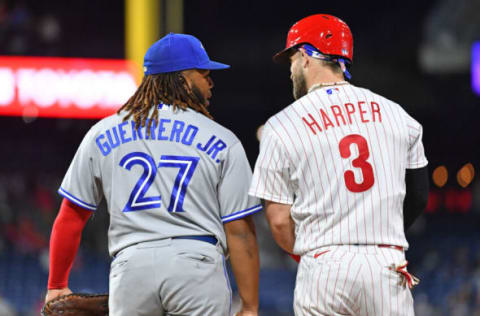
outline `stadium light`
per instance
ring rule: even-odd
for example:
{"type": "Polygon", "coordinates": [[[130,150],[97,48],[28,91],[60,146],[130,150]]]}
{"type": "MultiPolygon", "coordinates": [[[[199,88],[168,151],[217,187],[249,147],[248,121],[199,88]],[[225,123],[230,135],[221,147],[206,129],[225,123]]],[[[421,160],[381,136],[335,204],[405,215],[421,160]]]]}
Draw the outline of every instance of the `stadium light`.
{"type": "Polygon", "coordinates": [[[472,88],[475,93],[479,95],[480,95],[480,41],[478,41],[473,43],[472,49],[471,68],[472,88]]]}
{"type": "Polygon", "coordinates": [[[466,163],[457,173],[457,180],[460,186],[464,188],[465,188],[472,182],[475,173],[473,165],[470,163],[466,163]]]}
{"type": "Polygon", "coordinates": [[[435,185],[440,188],[442,187],[447,183],[448,179],[448,171],[446,167],[442,165],[435,168],[432,174],[432,179],[435,185]]]}

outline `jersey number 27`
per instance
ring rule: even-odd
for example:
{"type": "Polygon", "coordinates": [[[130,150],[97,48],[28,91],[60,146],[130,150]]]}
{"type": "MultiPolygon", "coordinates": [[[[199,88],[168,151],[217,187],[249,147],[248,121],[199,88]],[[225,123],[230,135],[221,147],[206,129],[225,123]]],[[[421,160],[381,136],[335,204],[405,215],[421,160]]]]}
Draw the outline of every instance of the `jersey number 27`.
{"type": "MultiPolygon", "coordinates": [[[[135,165],[140,165],[143,169],[143,173],[138,180],[129,197],[128,201],[124,207],[123,212],[137,211],[161,207],[161,195],[146,197],[145,195],[153,182],[157,173],[157,166],[154,159],[148,154],[141,152],[133,152],[124,156],[118,164],[129,171],[135,165]]],[[[180,168],[175,180],[171,195],[170,203],[167,209],[170,212],[183,212],[183,205],[184,199],[189,182],[199,161],[199,157],[181,156],[177,156],[163,155],[159,161],[158,168],[166,167],[167,168],[180,168]]]]}

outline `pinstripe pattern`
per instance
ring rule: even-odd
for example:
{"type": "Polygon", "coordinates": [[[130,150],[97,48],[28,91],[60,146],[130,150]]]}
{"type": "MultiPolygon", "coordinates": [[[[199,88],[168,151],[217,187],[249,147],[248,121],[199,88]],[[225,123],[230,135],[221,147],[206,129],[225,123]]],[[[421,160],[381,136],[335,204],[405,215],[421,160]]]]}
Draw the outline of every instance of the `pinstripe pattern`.
{"type": "Polygon", "coordinates": [[[404,259],[404,253],[397,250],[378,248],[378,244],[398,245],[407,249],[408,245],[403,229],[403,202],[405,195],[405,173],[407,168],[421,168],[427,164],[422,141],[422,126],[405,112],[399,105],[368,90],[350,85],[334,87],[324,87],[312,91],[269,119],[265,125],[249,194],[271,201],[292,205],[291,214],[295,224],[296,239],[293,253],[303,255],[298,271],[295,292],[294,307],[296,315],[413,315],[413,300],[409,290],[399,285],[400,277],[385,267],[404,259]],[[353,182],[348,182],[346,172],[353,173],[353,182]],[[331,250],[315,259],[313,254],[331,250]],[[347,138],[348,149],[340,147],[347,138]],[[359,161],[372,167],[363,169],[359,161]]]}
{"type": "Polygon", "coordinates": [[[388,269],[391,264],[399,262],[404,259],[404,253],[398,250],[371,246],[333,246],[322,248],[332,250],[314,259],[315,251],[303,256],[298,269],[294,305],[295,316],[310,315],[356,315],[361,316],[374,315],[408,316],[414,315],[413,300],[410,290],[401,284],[402,279],[400,275],[388,269]]]}
{"type": "Polygon", "coordinates": [[[403,230],[403,201],[405,193],[405,168],[421,168],[427,164],[422,143],[422,127],[397,104],[366,89],[346,85],[333,89],[326,87],[315,90],[292,104],[268,120],[265,126],[249,194],[278,203],[291,204],[292,217],[296,224],[296,240],[294,252],[300,255],[323,246],[343,244],[392,244],[409,248],[403,230]],[[365,173],[353,162],[360,154],[359,150],[368,151],[368,158],[364,161],[371,166],[374,181],[372,186],[360,192],[354,192],[348,188],[344,175],[348,170],[354,173],[354,183],[362,183],[365,173]],[[352,134],[359,135],[365,140],[367,148],[359,148],[356,142],[349,145],[350,155],[346,159],[340,156],[339,142],[352,134]]]}

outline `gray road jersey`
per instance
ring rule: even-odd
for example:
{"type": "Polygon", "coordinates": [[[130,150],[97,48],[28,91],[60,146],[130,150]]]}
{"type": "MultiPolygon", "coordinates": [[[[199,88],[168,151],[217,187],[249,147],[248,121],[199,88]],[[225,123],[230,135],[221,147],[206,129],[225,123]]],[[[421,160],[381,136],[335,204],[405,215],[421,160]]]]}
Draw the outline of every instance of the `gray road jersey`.
{"type": "Polygon", "coordinates": [[[257,198],[249,197],[247,193],[252,175],[242,144],[232,132],[204,116],[192,110],[174,112],[171,106],[160,105],[158,125],[153,120],[149,135],[145,126],[136,131],[133,120],[123,121],[125,114],[109,116],[93,126],[83,139],[59,189],[59,193],[74,203],[94,212],[104,196],[110,213],[109,240],[109,253],[113,255],[127,246],[141,242],[187,235],[215,235],[225,250],[227,249],[223,224],[259,211],[261,207],[257,198]]]}

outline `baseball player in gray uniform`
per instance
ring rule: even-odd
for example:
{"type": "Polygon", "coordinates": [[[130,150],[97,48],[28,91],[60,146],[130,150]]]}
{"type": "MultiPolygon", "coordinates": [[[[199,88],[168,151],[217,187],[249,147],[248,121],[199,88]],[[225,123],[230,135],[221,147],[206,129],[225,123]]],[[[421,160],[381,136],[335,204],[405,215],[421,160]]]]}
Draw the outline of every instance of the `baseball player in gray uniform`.
{"type": "Polygon", "coordinates": [[[200,41],[191,35],[170,33],[152,45],[145,55],[143,80],[137,91],[117,113],[102,120],[93,126],[84,138],[58,191],[65,198],[53,226],[50,244],[50,271],[46,301],[71,292],[68,286],[68,275],[80,242],[81,233],[87,220],[104,197],[110,214],[110,224],[108,233],[109,251],[112,258],[109,286],[109,307],[111,315],[231,315],[231,289],[225,265],[226,258],[229,253],[243,308],[237,315],[257,315],[259,259],[254,225],[250,215],[262,210],[259,201],[247,194],[252,174],[243,146],[233,133],[212,120],[207,109],[213,84],[209,74],[211,70],[229,68],[224,64],[211,61],[200,41]]]}

